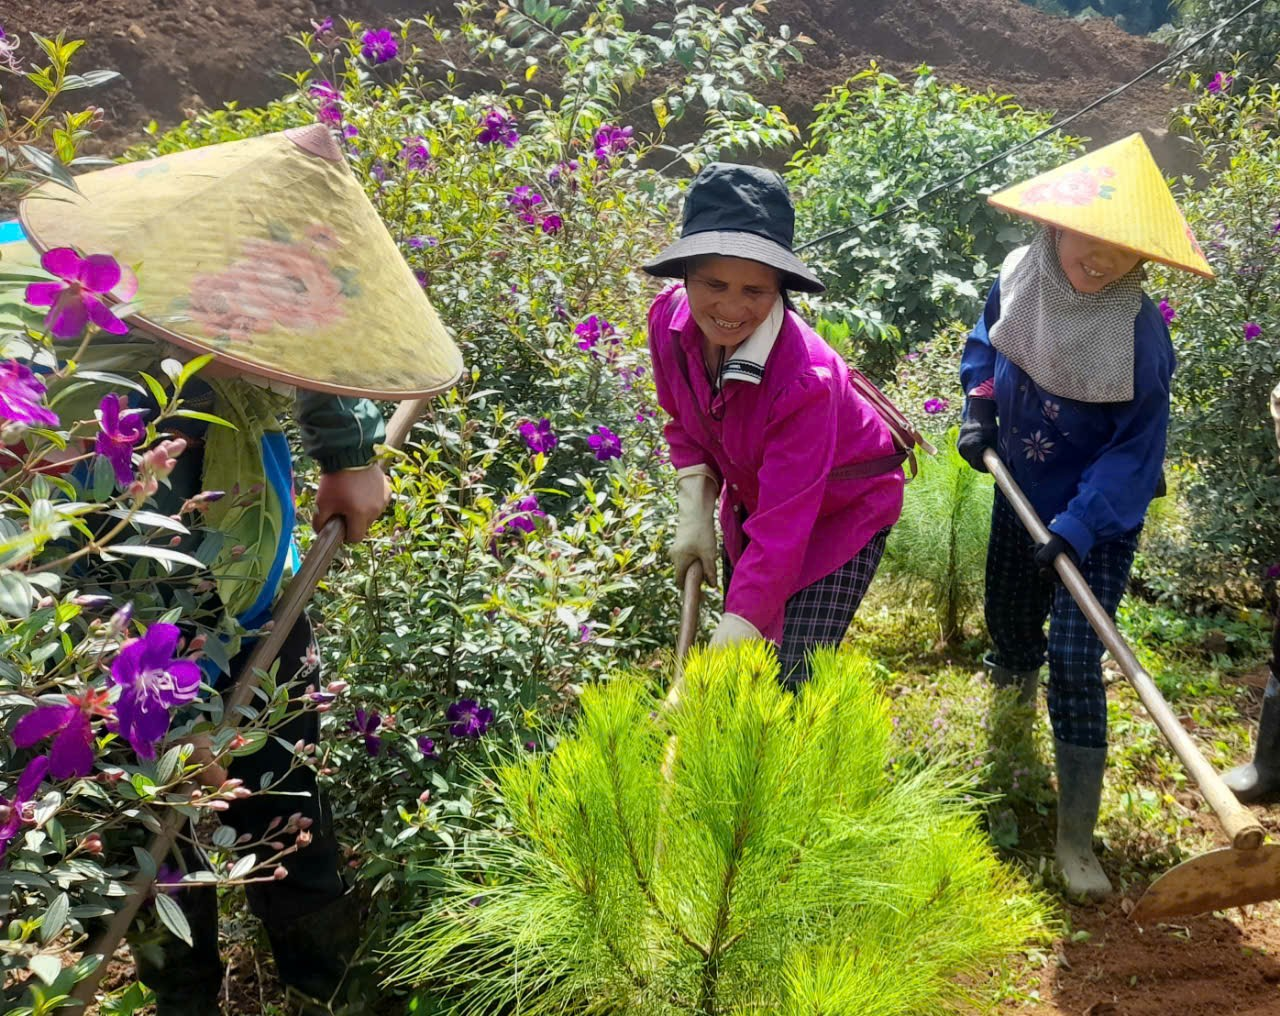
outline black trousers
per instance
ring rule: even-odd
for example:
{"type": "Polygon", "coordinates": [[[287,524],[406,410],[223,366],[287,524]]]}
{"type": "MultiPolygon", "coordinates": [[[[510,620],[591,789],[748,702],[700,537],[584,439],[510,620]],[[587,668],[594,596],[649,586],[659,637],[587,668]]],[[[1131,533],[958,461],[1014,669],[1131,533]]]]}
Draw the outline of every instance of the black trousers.
{"type": "MultiPolygon", "coordinates": [[[[256,791],[264,774],[274,773],[275,791],[232,803],[230,809],[218,813],[221,822],[256,840],[265,836],[273,819],[281,819],[274,833],[296,812],[312,819],[310,844],[282,860],[288,877],[245,887],[250,909],[262,920],[274,949],[283,980],[297,958],[285,956],[291,926],[343,896],[346,888],[339,872],[339,852],[329,807],[317,786],[314,770],[303,766],[289,770],[294,756],[275,737],[290,745],[300,740],[314,744],[319,738],[319,714],[308,710],[290,718],[253,754],[231,760],[227,773],[256,791]]],[[[199,887],[172,891],[191,927],[193,944],[189,946],[164,930],[144,941],[132,940],[140,978],[164,1000],[216,998],[223,974],[218,954],[217,901],[213,888],[199,887]]],[[[287,685],[294,699],[319,686],[319,664],[307,665],[308,657],[314,658],[311,624],[304,614],[290,632],[279,655],[278,684],[287,685]]],[[[181,852],[188,871],[207,868],[207,860],[188,843],[181,852]]],[[[247,647],[233,659],[231,673],[239,675],[253,647],[247,647]]],[[[303,962],[323,963],[325,958],[312,955],[303,962]]],[[[218,690],[227,690],[231,681],[226,678],[218,690]]]]}

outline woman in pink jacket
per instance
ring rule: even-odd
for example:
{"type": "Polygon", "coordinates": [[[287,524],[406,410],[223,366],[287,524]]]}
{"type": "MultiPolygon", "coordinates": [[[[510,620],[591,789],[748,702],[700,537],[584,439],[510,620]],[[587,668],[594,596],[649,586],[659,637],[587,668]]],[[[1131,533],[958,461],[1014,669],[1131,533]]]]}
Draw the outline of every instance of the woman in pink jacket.
{"type": "Polygon", "coordinates": [[[677,476],[678,526],[672,551],[678,583],[696,560],[712,582],[716,574],[715,507],[719,499],[725,562],[725,612],[712,637],[712,645],[762,637],[778,644],[782,678],[790,686],[808,677],[806,653],[816,647],[841,642],[878,565],[889,530],[901,512],[904,477],[890,431],[873,406],[853,390],[845,362],[792,310],[787,291],[822,292],[825,287],[793,252],[794,210],[782,179],[770,170],[715,162],[698,174],[687,192],[681,238],[643,268],[652,275],[684,280],[663,290],[649,310],[649,339],[659,402],[671,417],[665,431],[677,476]]]}

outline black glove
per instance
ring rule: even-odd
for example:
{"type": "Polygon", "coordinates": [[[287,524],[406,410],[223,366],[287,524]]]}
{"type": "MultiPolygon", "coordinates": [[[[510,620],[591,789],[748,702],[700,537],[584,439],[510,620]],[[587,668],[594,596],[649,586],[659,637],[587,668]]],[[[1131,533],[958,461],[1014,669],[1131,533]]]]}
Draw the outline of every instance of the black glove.
{"type": "Polygon", "coordinates": [[[984,449],[997,447],[998,431],[996,416],[996,408],[994,400],[985,398],[969,398],[965,416],[960,428],[956,446],[958,452],[973,469],[983,472],[988,471],[982,460],[984,449]]]}
{"type": "Polygon", "coordinates": [[[1065,553],[1075,565],[1079,567],[1079,559],[1072,545],[1058,534],[1051,534],[1050,539],[1045,543],[1039,546],[1035,552],[1034,559],[1044,577],[1059,578],[1053,564],[1058,555],[1065,553]]]}

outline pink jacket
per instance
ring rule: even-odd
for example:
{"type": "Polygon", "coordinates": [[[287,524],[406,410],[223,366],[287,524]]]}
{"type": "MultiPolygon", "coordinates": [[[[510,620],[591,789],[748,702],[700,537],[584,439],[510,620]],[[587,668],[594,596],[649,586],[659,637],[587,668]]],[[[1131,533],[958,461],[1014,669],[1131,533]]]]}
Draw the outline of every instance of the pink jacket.
{"type": "Polygon", "coordinates": [[[790,596],[849,562],[880,530],[895,523],[901,511],[905,478],[900,469],[872,476],[841,478],[840,470],[894,453],[891,433],[874,408],[852,389],[844,360],[794,313],[788,311],[772,349],[757,350],[760,362],[742,356],[744,344],[726,364],[722,391],[712,416],[712,390],[702,363],[700,329],[690,315],[682,284],[663,290],[649,312],[649,338],[658,401],[671,418],[664,430],[676,470],[705,463],[723,480],[720,514],[726,552],[734,570],[724,609],[750,621],[767,639],[781,640],[785,603],[790,596]]]}

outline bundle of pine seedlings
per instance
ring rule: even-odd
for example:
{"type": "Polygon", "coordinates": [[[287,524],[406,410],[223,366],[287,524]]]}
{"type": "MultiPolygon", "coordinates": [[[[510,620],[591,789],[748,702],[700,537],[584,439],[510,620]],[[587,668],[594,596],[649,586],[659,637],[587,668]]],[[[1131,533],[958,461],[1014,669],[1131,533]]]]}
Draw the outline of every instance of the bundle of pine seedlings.
{"type": "Polygon", "coordinates": [[[796,696],[779,687],[774,653],[760,643],[690,655],[681,705],[667,714],[643,679],[623,677],[585,691],[576,729],[549,754],[502,768],[497,783],[517,834],[499,838],[468,867],[446,868],[424,902],[421,918],[399,934],[386,958],[393,983],[424,987],[442,1011],[461,1013],[580,1013],[913,1016],[961,1011],[990,998],[995,974],[1009,956],[1046,935],[1046,903],[996,858],[966,797],[971,777],[946,764],[891,778],[889,703],[877,688],[874,664],[849,651],[819,653],[812,680],[796,696]],[[670,735],[676,737],[675,767],[664,776],[663,764],[670,735]]]}

